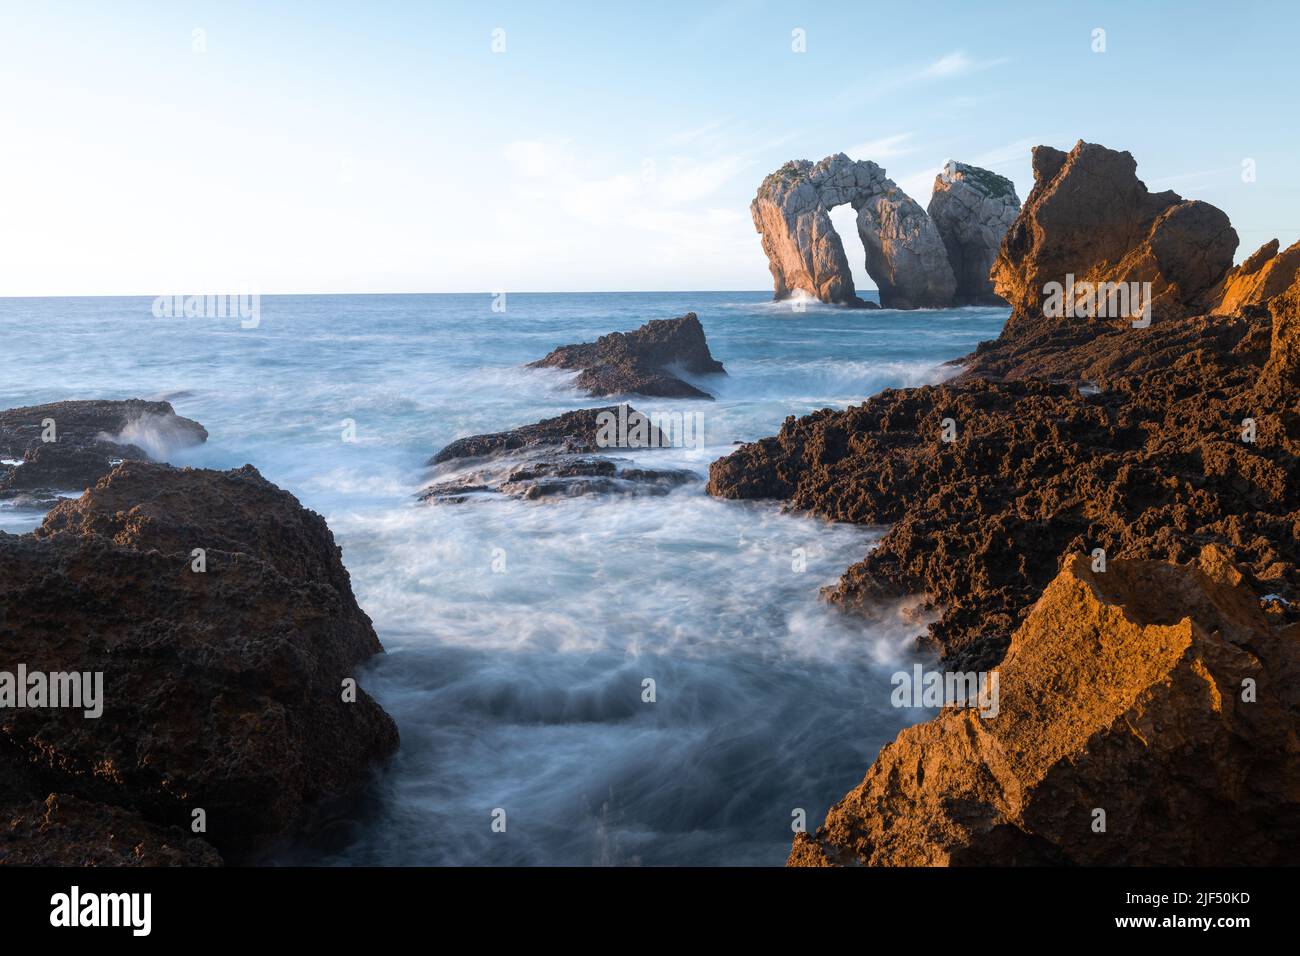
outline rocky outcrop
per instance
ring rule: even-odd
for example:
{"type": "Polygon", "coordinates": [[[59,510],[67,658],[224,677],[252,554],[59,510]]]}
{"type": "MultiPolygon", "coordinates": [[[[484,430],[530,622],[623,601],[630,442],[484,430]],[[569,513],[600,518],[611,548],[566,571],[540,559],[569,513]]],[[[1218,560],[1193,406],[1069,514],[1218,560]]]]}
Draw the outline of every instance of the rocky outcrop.
{"type": "MultiPolygon", "coordinates": [[[[1099,268],[1168,248],[1163,231],[1174,215],[1211,215],[1169,193],[1152,197],[1135,177],[1132,156],[1081,143],[1068,155],[1043,147],[1035,151],[1037,186],[1003,245],[995,272],[1017,306],[1001,336],[964,360],[965,374],[943,386],[880,393],[859,407],[788,420],[777,436],[748,445],[711,466],[709,492],[720,497],[781,499],[794,509],[838,520],[891,526],[877,548],[847,572],[829,596],[849,608],[866,609],[882,596],[927,594],[936,617],[925,639],[952,662],[986,666],[997,662],[1016,628],[1064,554],[1104,549],[1107,555],[1185,561],[1206,542],[1218,542],[1267,591],[1300,598],[1295,522],[1300,427],[1275,404],[1295,383],[1296,360],[1287,295],[1274,299],[1274,321],[1255,312],[1228,317],[1170,316],[1146,329],[1100,320],[1063,321],[1042,314],[1037,301],[1015,297],[1082,259],[1099,268]],[[1259,435],[1243,441],[1243,420],[1257,420],[1259,435]]],[[[1205,256],[1165,257],[1169,276],[1197,274],[1205,256]]],[[[1210,269],[1200,269],[1201,280],[1166,283],[1165,299],[1186,289],[1207,289],[1210,269]]],[[[1231,252],[1212,240],[1217,255],[1231,252]]]]}
{"type": "Polygon", "coordinates": [[[1289,289],[1300,277],[1300,241],[1278,254],[1279,241],[1273,238],[1238,266],[1232,268],[1221,281],[1206,296],[1210,313],[1216,315],[1233,315],[1248,312],[1266,313],[1272,301],[1289,289]]]}
{"type": "Polygon", "coordinates": [[[857,228],[865,250],[866,269],[879,288],[882,307],[898,309],[937,308],[953,304],[956,285],[941,237],[923,208],[888,179],[881,192],[857,208],[857,228]]]}
{"type": "MultiPolygon", "coordinates": [[[[1185,317],[1224,276],[1231,266],[1238,239],[1225,213],[1206,203],[1184,200],[1173,191],[1150,193],[1136,175],[1136,163],[1131,154],[1079,141],[1068,154],[1044,145],[1033,148],[1034,187],[1001,247],[991,273],[996,293],[1009,302],[1014,310],[1007,329],[1014,329],[1022,320],[1043,316],[1050,283],[1072,287],[1076,301],[1085,301],[1100,283],[1150,283],[1151,319],[1185,317]]],[[[1118,322],[1129,322],[1131,314],[1104,316],[1118,322]]],[[[1122,311],[1116,299],[1105,311],[1122,311]]],[[[1082,311],[1067,321],[1084,320],[1082,311]]]]}
{"type": "Polygon", "coordinates": [[[831,809],[817,833],[795,838],[790,865],[1259,865],[1291,863],[1300,845],[1300,750],[1294,742],[1300,714],[1300,625],[1269,625],[1254,593],[1223,551],[1210,545],[1188,566],[1149,561],[1115,561],[1098,574],[1083,555],[1071,555],[1017,631],[998,673],[999,707],[995,717],[952,706],[930,722],[906,729],[882,751],[862,783],[831,809]]]}
{"type": "Polygon", "coordinates": [[[774,300],[784,300],[799,293],[830,303],[858,306],[867,305],[856,293],[842,243],[831,223],[829,210],[849,203],[857,213],[858,230],[866,253],[866,270],[880,290],[880,304],[886,308],[944,307],[952,303],[955,284],[940,235],[923,209],[892,182],[878,164],[852,160],[841,152],[814,164],[805,160],[789,162],[764,179],[750,208],[774,281],[774,300]]]}
{"type": "Polygon", "coordinates": [[[316,815],[353,794],[373,763],[392,752],[398,740],[394,723],[370,697],[349,685],[367,659],[382,650],[369,619],[357,605],[337,546],[324,520],[248,467],[226,472],[185,469],[139,461],[122,462],[77,500],[60,503],[35,533],[19,536],[0,533],[0,637],[7,669],[22,663],[29,672],[103,673],[102,716],[90,719],[80,708],[6,708],[0,711],[0,778],[24,781],[21,794],[5,792],[10,820],[23,817],[25,832],[40,830],[30,806],[55,792],[103,806],[90,820],[45,833],[88,834],[92,845],[67,849],[86,858],[122,849],[95,836],[98,826],[129,818],[136,829],[179,827],[188,835],[197,809],[206,815],[204,839],[229,860],[252,859],[277,841],[311,827],[316,815]]]}
{"type": "Polygon", "coordinates": [[[958,304],[1002,305],[1005,301],[995,293],[989,274],[1004,238],[1019,214],[1020,203],[1011,180],[986,170],[951,160],[936,178],[932,195],[927,211],[942,239],[956,284],[954,302],[958,304]]]}
{"type": "Polygon", "coordinates": [[[927,594],[936,616],[924,639],[955,665],[987,668],[998,661],[1014,630],[1065,554],[1103,548],[1107,555],[1187,560],[1207,541],[1221,542],[1262,588],[1300,600],[1300,549],[1293,531],[1300,486],[1295,438],[1266,423],[1252,388],[1268,353],[1267,322],[1237,320],[1207,336],[1204,319],[1193,318],[1143,330],[1113,331],[1088,346],[1061,346],[1044,377],[1100,381],[1094,388],[1036,379],[1022,362],[1013,381],[989,381],[973,376],[940,386],[883,392],[857,407],[788,419],[778,435],[746,446],[711,465],[709,492],[720,497],[779,499],[790,508],[835,520],[891,526],[876,548],[848,570],[828,596],[850,610],[868,610],[885,597],[927,594]],[[1243,442],[1241,421],[1259,416],[1261,433],[1255,442],[1243,442]]]}
{"type": "Polygon", "coordinates": [[[631,460],[602,453],[612,451],[663,448],[682,441],[683,435],[665,434],[652,419],[627,405],[573,411],[514,430],[466,437],[451,443],[428,460],[439,478],[420,493],[419,500],[436,504],[456,504],[505,496],[531,500],[594,494],[663,494],[700,476],[686,469],[649,469],[635,465],[631,460]]]}
{"type": "Polygon", "coordinates": [[[453,461],[486,457],[541,448],[577,454],[601,451],[610,447],[607,437],[601,434],[603,423],[612,422],[616,425],[620,418],[635,425],[639,420],[644,419],[646,446],[659,447],[665,443],[665,437],[659,429],[652,426],[648,419],[629,405],[612,405],[598,408],[575,410],[529,425],[506,431],[459,438],[447,445],[428,460],[427,465],[434,466],[453,461]]]}
{"type": "Polygon", "coordinates": [[[711,395],[677,376],[678,371],[694,375],[726,374],[723,365],[711,356],[699,319],[693,312],[671,320],[652,320],[631,333],[617,332],[602,336],[593,343],[561,346],[528,367],[580,370],[574,385],[595,397],[625,394],[636,394],[655,397],[712,399],[711,395]]]}
{"type": "Polygon", "coordinates": [[[999,670],[1004,708],[992,722],[958,710],[903,733],[815,836],[797,839],[791,863],[1248,863],[1293,858],[1297,849],[1296,642],[1300,630],[1300,285],[1278,293],[1273,278],[1239,296],[1232,315],[1207,315],[1207,302],[1256,282],[1271,257],[1267,251],[1226,279],[1237,237],[1220,211],[1169,193],[1148,194],[1129,155],[1081,143],[1067,154],[1041,146],[1034,154],[1036,186],[1000,250],[992,275],[1013,312],[1001,335],[962,361],[963,373],[943,385],[883,392],[857,407],[788,419],[778,435],[750,444],[712,465],[708,490],[717,497],[782,499],[789,508],[838,520],[889,527],[877,546],[826,594],[847,609],[868,615],[894,598],[924,595],[917,617],[930,622],[924,638],[950,669],[999,670]],[[1136,329],[1127,316],[1056,317],[1043,310],[1044,285],[1076,282],[1151,282],[1153,323],[1136,329]],[[1107,811],[1110,838],[1090,829],[1097,808],[1107,811]],[[1262,691],[1254,704],[1241,697],[1247,677],[1262,691]]]}
{"type": "Polygon", "coordinates": [[[168,449],[201,443],[207,439],[207,432],[199,423],[177,415],[169,402],[127,401],[67,401],[0,411],[0,459],[21,463],[0,466],[0,499],[20,499],[39,509],[48,508],[63,496],[59,492],[79,492],[93,484],[121,460],[145,460],[162,455],[168,449]]]}

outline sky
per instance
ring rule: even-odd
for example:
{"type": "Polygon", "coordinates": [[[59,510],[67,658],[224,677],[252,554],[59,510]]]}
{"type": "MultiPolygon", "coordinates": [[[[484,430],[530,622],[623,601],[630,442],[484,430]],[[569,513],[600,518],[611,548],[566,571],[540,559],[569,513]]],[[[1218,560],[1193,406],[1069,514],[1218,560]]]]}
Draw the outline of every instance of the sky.
{"type": "MultiPolygon", "coordinates": [[[[1119,3],[817,2],[488,3],[484,2],[73,2],[0,0],[0,296],[34,295],[771,289],[771,278],[747,208],[763,176],[788,160],[844,153],[879,163],[918,203],[927,204],[935,173],[952,158],[1010,176],[1023,200],[1032,184],[1029,148],[1040,143],[1067,149],[1080,139],[1132,151],[1146,185],[1210,202],[1227,211],[1241,238],[1239,260],[1273,236],[1287,245],[1300,237],[1295,45],[1300,4],[1131,1],[1119,3]]],[[[854,235],[845,244],[857,265],[861,246],[854,235]]]]}

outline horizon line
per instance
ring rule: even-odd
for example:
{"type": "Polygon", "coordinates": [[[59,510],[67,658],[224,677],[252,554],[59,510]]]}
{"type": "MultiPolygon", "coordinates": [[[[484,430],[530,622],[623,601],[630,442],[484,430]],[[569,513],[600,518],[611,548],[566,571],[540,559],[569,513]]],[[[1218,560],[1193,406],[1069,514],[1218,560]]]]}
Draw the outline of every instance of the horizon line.
{"type": "MultiPolygon", "coordinates": [[[[548,291],[526,290],[513,291],[509,290],[440,292],[421,291],[375,292],[201,292],[177,293],[114,293],[16,294],[0,294],[0,301],[22,299],[115,298],[157,299],[161,296],[188,298],[192,296],[237,296],[242,295],[277,296],[414,296],[437,295],[494,296],[504,292],[507,296],[514,295],[627,295],[725,293],[771,293],[764,289],[674,289],[670,290],[556,290],[548,291]]],[[[878,293],[879,289],[864,289],[859,291],[878,293]]]]}

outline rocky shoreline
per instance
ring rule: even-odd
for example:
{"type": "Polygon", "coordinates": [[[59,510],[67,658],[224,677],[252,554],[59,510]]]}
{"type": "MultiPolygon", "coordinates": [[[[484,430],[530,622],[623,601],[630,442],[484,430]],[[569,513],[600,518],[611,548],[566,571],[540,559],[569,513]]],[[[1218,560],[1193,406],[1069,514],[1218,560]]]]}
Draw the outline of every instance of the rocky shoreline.
{"type": "MultiPolygon", "coordinates": [[[[1300,255],[1275,240],[1233,268],[1237,236],[1224,213],[1207,204],[1145,189],[1131,155],[1081,142],[1068,152],[1040,146],[1034,153],[1035,187],[1023,205],[990,172],[951,163],[927,215],[875,167],[838,156],[777,171],[754,202],[778,290],[855,304],[838,236],[803,228],[837,203],[853,202],[892,280],[881,292],[895,307],[1007,300],[1013,311],[998,339],[980,345],[945,384],[883,391],[858,406],[788,418],[777,435],[744,445],[710,466],[706,492],[719,499],[766,499],[823,519],[889,528],[877,546],[825,593],[849,615],[907,603],[928,623],[920,640],[946,668],[997,676],[1001,704],[991,717],[958,705],[900,733],[815,831],[795,837],[789,865],[1144,865],[1290,862],[1300,846],[1300,447],[1300,255]],[[779,248],[783,229],[819,242],[779,248]]],[[[7,702],[0,714],[0,864],[201,865],[260,862],[288,843],[310,839],[351,803],[399,744],[396,724],[356,683],[368,660],[383,652],[324,519],[248,466],[227,471],[169,467],[158,449],[207,440],[207,431],[163,402],[60,402],[0,412],[0,499],[49,513],[30,534],[0,534],[0,641],[25,673],[98,675],[102,710],[7,702]]],[[[448,505],[510,497],[533,501],[591,494],[664,494],[699,477],[684,469],[635,466],[612,449],[664,446],[671,438],[629,405],[576,410],[512,430],[458,438],[431,457],[420,502],[448,505]],[[646,425],[635,442],[602,434],[609,418],[646,425]]],[[[569,370],[587,394],[712,399],[692,378],[724,375],[695,312],[556,349],[529,367],[569,370]]]]}
{"type": "Polygon", "coordinates": [[[888,865],[1056,863],[1217,864],[1292,861],[1300,844],[1300,701],[1294,688],[1300,633],[1300,408],[1300,279],[1272,243],[1234,271],[1236,236],[1222,211],[1171,193],[1148,194],[1131,155],[1080,142],[1068,153],[1042,146],[1034,151],[1035,187],[1001,245],[990,278],[1014,310],[1000,337],[962,361],[963,375],[943,385],[883,392],[857,407],[788,419],[779,432],[712,464],[708,489],[715,497],[778,499],[792,509],[836,520],[891,526],[879,546],[845,573],[828,597],[849,609],[868,610],[883,598],[923,595],[935,619],[922,639],[948,667],[998,673],[1003,715],[987,721],[958,706],[900,735],[816,832],[796,838],[790,865],[888,865]],[[1103,283],[1145,284],[1147,313],[1073,309],[1103,283]],[[1079,282],[1065,316],[1044,305],[1049,283],[1079,282]],[[1110,829],[1095,829],[1098,809],[1109,815],[1110,829]]]}
{"type": "MultiPolygon", "coordinates": [[[[230,471],[171,467],[156,460],[169,449],[207,441],[207,431],[163,401],[63,401],[0,412],[0,498],[12,507],[46,512],[42,525],[26,535],[0,534],[0,640],[16,672],[0,674],[0,693],[17,689],[0,712],[0,811],[8,825],[0,839],[0,864],[136,866],[248,864],[314,838],[348,809],[399,743],[395,722],[357,683],[358,671],[384,648],[354,597],[338,546],[324,520],[248,466],[230,471]],[[59,681],[78,690],[77,707],[49,695],[59,681]]],[[[671,441],[651,419],[627,405],[582,409],[506,432],[460,438],[429,459],[436,480],[417,496],[423,502],[458,503],[501,495],[531,500],[586,494],[661,494],[703,477],[683,468],[643,468],[611,453],[621,448],[667,448],[671,441]]],[[[710,354],[699,319],[693,313],[558,349],[533,366],[578,370],[577,385],[590,393],[712,398],[680,377],[726,374],[710,354]]]]}
{"type": "MultiPolygon", "coordinates": [[[[149,460],[139,447],[86,448],[84,436],[106,416],[137,426],[140,414],[158,416],[166,427],[198,435],[202,427],[149,403],[69,402],[0,414],[11,433],[50,417],[64,429],[53,458],[73,460],[89,469],[60,476],[60,487],[90,479],[79,499],[62,499],[31,534],[0,534],[0,635],[6,661],[49,680],[51,692],[57,675],[93,676],[102,688],[98,714],[21,697],[0,711],[0,803],[8,826],[0,837],[0,863],[95,865],[209,864],[257,861],[286,839],[301,838],[356,793],[375,765],[396,750],[398,735],[392,719],[356,684],[359,668],[382,648],[369,619],[357,605],[339,549],[323,519],[248,467],[227,471],[179,469],[149,460]]],[[[47,456],[30,448],[19,473],[47,456]]]]}

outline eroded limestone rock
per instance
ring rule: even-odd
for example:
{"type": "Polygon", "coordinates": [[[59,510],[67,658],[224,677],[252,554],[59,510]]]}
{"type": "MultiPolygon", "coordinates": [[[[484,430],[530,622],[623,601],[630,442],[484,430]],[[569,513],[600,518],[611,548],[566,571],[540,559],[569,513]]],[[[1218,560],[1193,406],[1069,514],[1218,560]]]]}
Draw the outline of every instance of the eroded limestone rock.
{"type": "Polygon", "coordinates": [[[886,308],[944,307],[952,304],[955,284],[939,232],[923,209],[909,197],[872,161],[854,161],[840,152],[815,164],[805,160],[789,162],[764,179],[750,208],[774,281],[774,299],[783,300],[801,293],[828,303],[862,306],[866,304],[857,295],[843,246],[830,221],[829,210],[848,203],[858,213],[858,231],[866,252],[866,270],[880,289],[880,304],[886,308]]]}
{"type": "Polygon", "coordinates": [[[956,283],[955,304],[1002,305],[1005,301],[995,293],[989,273],[1004,237],[1019,213],[1020,203],[1011,180],[986,170],[956,161],[948,163],[936,178],[928,212],[942,238],[956,283]]]}

